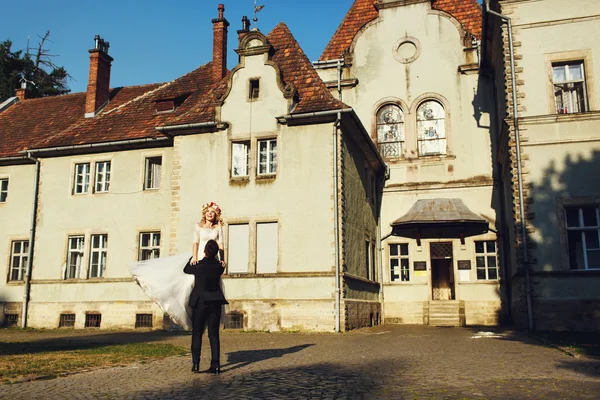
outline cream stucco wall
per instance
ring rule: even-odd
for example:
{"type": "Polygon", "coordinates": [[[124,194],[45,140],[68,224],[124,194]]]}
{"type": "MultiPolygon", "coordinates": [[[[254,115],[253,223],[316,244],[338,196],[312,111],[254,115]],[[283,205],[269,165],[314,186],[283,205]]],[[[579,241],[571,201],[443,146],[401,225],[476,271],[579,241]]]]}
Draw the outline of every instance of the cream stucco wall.
{"type": "MultiPolygon", "coordinates": [[[[387,160],[390,176],[384,189],[381,210],[381,235],[385,237],[391,231],[390,223],[405,214],[418,199],[459,198],[473,211],[485,217],[493,229],[500,209],[498,190],[493,187],[492,145],[493,129],[490,125],[489,113],[493,104],[491,84],[477,73],[477,58],[475,50],[464,46],[460,24],[446,14],[432,10],[429,1],[406,5],[400,4],[379,10],[379,18],[366,25],[355,37],[351,47],[351,66],[343,70],[343,79],[358,79],[357,87],[344,87],[343,101],[352,106],[371,135],[376,141],[376,113],[380,106],[392,103],[400,106],[404,114],[405,146],[406,150],[402,157],[387,160]],[[439,101],[444,107],[446,116],[447,155],[422,157],[417,154],[416,111],[421,102],[430,99],[439,101]],[[417,47],[416,59],[402,63],[396,50],[404,39],[412,41],[417,47]],[[465,67],[465,73],[458,72],[461,66],[465,67]]],[[[429,250],[430,240],[423,240],[421,249],[417,249],[416,240],[392,236],[382,242],[382,249],[385,321],[401,323],[424,323],[424,302],[431,300],[431,268],[429,250]],[[411,282],[390,282],[389,243],[409,243],[411,282]],[[428,271],[414,273],[413,266],[414,261],[427,261],[428,271]]],[[[491,307],[494,315],[500,310],[501,286],[499,281],[477,282],[473,240],[496,240],[495,234],[491,233],[468,239],[463,247],[454,239],[454,266],[456,299],[491,307]],[[460,281],[456,262],[459,258],[473,261],[467,281],[460,281]]],[[[337,79],[335,68],[324,68],[317,71],[324,80],[333,82],[337,79]]],[[[465,307],[472,316],[468,322],[490,323],[476,315],[478,307],[465,307]]]]}
{"type": "MultiPolygon", "coordinates": [[[[0,280],[0,304],[4,302],[23,302],[24,288],[22,281],[9,281],[11,262],[11,248],[13,240],[29,240],[32,217],[34,187],[35,165],[0,166],[0,179],[9,178],[9,184],[6,202],[0,203],[0,237],[2,241],[0,245],[0,257],[2,276],[0,280]]],[[[0,305],[0,312],[3,306],[0,305]]]]}
{"type": "Polygon", "coordinates": [[[593,108],[600,106],[600,95],[596,87],[600,80],[600,49],[596,40],[600,35],[600,3],[593,0],[579,0],[577,6],[557,0],[519,1],[512,5],[514,18],[513,26],[515,30],[516,40],[520,43],[516,51],[523,56],[519,63],[519,77],[525,84],[518,89],[525,94],[520,103],[526,108],[522,111],[522,116],[555,114],[555,110],[552,84],[551,61],[584,60],[588,87],[588,99],[593,108]]]}
{"type": "MultiPolygon", "coordinates": [[[[81,313],[86,309],[95,309],[99,303],[148,301],[147,297],[131,279],[127,266],[138,260],[139,232],[161,231],[161,254],[168,254],[170,185],[171,147],[108,153],[42,159],[41,166],[38,221],[32,274],[31,304],[29,325],[33,327],[49,327],[48,318],[56,318],[45,314],[43,304],[82,302],[76,309],[81,313]],[[72,194],[75,163],[92,162],[91,176],[93,185],[94,166],[93,162],[111,161],[111,177],[109,193],[72,194]],[[85,235],[85,246],[82,271],[79,279],[64,281],[69,235],[85,235]],[[92,234],[108,234],[106,269],[102,278],[88,278],[92,234]],[[160,188],[156,190],[143,190],[145,157],[162,156],[162,179],[160,188]]],[[[112,327],[118,327],[126,325],[123,321],[113,320],[112,327]]],[[[102,321],[108,324],[111,318],[102,321]]]]}

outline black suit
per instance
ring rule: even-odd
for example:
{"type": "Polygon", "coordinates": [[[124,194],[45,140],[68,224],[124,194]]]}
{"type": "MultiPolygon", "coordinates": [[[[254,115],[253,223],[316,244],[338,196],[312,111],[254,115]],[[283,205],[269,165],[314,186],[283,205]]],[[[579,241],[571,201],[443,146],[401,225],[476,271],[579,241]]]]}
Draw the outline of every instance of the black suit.
{"type": "Polygon", "coordinates": [[[194,364],[199,364],[201,351],[202,337],[204,327],[208,324],[208,333],[211,349],[211,368],[220,368],[220,350],[219,327],[222,305],[228,304],[220,287],[220,278],[224,270],[220,262],[215,258],[210,259],[204,258],[195,265],[187,264],[184,269],[185,274],[193,274],[195,277],[195,284],[190,296],[189,304],[193,309],[193,314],[192,319],[193,323],[191,351],[194,364]]]}

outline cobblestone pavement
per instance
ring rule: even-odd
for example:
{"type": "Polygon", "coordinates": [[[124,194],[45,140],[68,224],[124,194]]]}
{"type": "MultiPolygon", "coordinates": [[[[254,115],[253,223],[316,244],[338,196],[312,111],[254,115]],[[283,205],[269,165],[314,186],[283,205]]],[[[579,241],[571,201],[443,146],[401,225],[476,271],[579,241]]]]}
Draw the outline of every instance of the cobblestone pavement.
{"type": "MultiPolygon", "coordinates": [[[[13,399],[270,399],[569,399],[600,399],[600,360],[575,359],[555,349],[547,347],[523,334],[505,332],[493,337],[480,335],[478,329],[460,328],[438,328],[419,326],[381,326],[342,334],[264,333],[222,333],[222,375],[191,374],[190,357],[172,357],[148,363],[83,372],[65,377],[0,386],[0,398],[13,399]]],[[[189,347],[190,335],[158,332],[110,334],[95,333],[119,341],[161,341],[189,347]]],[[[208,366],[208,343],[205,336],[201,369],[208,366]]],[[[70,344],[82,339],[84,334],[74,332],[70,344]]],[[[37,340],[66,340],[48,335],[37,340]]]]}

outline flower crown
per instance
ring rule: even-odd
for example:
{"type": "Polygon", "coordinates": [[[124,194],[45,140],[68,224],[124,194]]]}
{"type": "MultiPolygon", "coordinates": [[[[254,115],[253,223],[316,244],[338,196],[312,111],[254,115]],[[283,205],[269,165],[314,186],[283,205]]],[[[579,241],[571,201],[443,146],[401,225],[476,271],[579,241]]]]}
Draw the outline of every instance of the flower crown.
{"type": "Polygon", "coordinates": [[[217,215],[221,215],[221,210],[219,206],[214,202],[209,202],[202,205],[202,213],[204,213],[210,208],[214,209],[217,215]]]}

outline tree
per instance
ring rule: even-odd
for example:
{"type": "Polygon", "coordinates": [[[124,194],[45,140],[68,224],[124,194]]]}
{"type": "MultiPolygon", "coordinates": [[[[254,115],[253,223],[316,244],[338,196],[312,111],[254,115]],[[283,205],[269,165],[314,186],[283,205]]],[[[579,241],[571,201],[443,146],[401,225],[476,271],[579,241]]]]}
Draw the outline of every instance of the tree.
{"type": "Polygon", "coordinates": [[[50,31],[47,31],[44,36],[39,36],[40,41],[33,57],[29,53],[29,47],[24,55],[22,50],[12,52],[12,43],[9,39],[0,43],[0,101],[13,96],[16,88],[20,87],[22,78],[28,81],[29,97],[41,97],[65,94],[70,92],[67,82],[70,77],[66,70],[61,66],[57,66],[52,60],[56,55],[50,54],[49,50],[43,46],[49,41],[50,31]]]}

